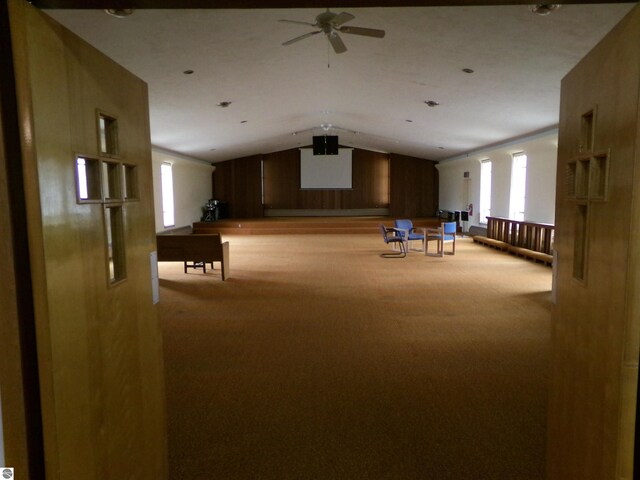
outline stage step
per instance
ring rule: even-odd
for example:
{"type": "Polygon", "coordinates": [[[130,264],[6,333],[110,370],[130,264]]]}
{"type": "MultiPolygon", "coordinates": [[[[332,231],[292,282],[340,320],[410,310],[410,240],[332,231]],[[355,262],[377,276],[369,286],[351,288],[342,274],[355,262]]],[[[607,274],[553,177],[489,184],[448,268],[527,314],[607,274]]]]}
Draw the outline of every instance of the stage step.
{"type": "MultiPolygon", "coordinates": [[[[379,223],[389,227],[393,226],[394,219],[386,217],[344,218],[346,217],[312,218],[302,218],[298,217],[286,218],[272,218],[248,219],[225,219],[212,222],[197,222],[193,224],[193,232],[198,233],[214,233],[240,235],[296,234],[370,234],[379,232],[379,223]]],[[[440,225],[441,219],[434,218],[420,218],[412,220],[415,227],[436,227],[440,225]]]]}

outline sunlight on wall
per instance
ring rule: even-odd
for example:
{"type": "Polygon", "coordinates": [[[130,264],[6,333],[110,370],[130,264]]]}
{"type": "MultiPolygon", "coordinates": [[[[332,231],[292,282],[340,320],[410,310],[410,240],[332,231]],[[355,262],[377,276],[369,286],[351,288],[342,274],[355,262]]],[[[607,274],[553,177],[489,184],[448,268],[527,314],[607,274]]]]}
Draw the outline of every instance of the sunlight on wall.
{"type": "Polygon", "coordinates": [[[163,163],[171,163],[173,194],[174,220],[173,224],[177,227],[189,226],[194,222],[200,221],[202,214],[202,208],[211,197],[212,193],[212,174],[214,167],[209,164],[195,159],[191,160],[154,148],[152,152],[154,200],[156,233],[166,229],[163,217],[163,206],[161,170],[163,163]]]}
{"type": "Polygon", "coordinates": [[[463,173],[469,171],[469,201],[476,207],[468,225],[480,225],[481,216],[480,205],[482,160],[491,160],[491,190],[490,207],[492,216],[510,217],[510,209],[512,169],[512,155],[523,152],[527,157],[526,195],[524,207],[524,218],[528,221],[546,223],[555,223],[555,197],[557,150],[557,128],[519,141],[510,142],[488,149],[443,161],[437,165],[439,172],[439,208],[445,210],[463,210],[466,206],[463,202],[463,173]]]}

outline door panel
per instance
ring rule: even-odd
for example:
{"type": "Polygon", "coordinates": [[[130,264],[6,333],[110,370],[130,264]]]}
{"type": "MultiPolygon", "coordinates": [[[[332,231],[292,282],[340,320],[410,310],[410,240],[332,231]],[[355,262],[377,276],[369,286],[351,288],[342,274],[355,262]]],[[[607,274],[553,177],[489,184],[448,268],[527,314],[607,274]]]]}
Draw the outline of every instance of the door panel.
{"type": "Polygon", "coordinates": [[[549,409],[548,480],[633,479],[633,454],[637,388],[640,315],[640,206],[638,202],[640,126],[638,114],[640,95],[640,8],[636,7],[562,80],[559,135],[556,201],[557,302],[552,331],[551,391],[549,409]]]}
{"type": "Polygon", "coordinates": [[[33,275],[47,478],[105,479],[109,478],[166,479],[166,445],[162,346],[156,308],[152,301],[149,255],[155,248],[147,89],[146,84],[34,8],[19,0],[9,1],[23,148],[31,269],[33,275]],[[99,167],[86,174],[102,186],[96,198],[79,199],[77,157],[88,158],[99,167]],[[116,123],[107,129],[108,140],[115,142],[116,148],[102,149],[100,115],[116,123]],[[125,170],[133,174],[134,198],[124,198],[125,170]],[[120,262],[123,273],[111,282],[109,256],[120,262]],[[119,230],[107,236],[109,228],[119,230]],[[108,222],[115,214],[119,221],[108,222]]]}

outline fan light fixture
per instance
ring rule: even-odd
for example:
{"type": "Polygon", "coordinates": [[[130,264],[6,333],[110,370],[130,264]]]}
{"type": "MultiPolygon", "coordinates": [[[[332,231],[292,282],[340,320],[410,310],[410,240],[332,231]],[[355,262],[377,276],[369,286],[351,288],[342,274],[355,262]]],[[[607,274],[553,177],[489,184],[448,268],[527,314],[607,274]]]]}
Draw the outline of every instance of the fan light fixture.
{"type": "Polygon", "coordinates": [[[377,38],[382,38],[386,35],[384,30],[351,26],[345,26],[344,24],[354,19],[354,15],[346,12],[336,13],[332,12],[327,8],[326,12],[317,15],[314,23],[294,20],[281,19],[280,22],[299,24],[316,28],[317,30],[301,35],[285,42],[282,45],[286,46],[315,35],[322,33],[326,36],[331,46],[336,54],[344,53],[347,49],[338,33],[352,34],[377,38]]]}

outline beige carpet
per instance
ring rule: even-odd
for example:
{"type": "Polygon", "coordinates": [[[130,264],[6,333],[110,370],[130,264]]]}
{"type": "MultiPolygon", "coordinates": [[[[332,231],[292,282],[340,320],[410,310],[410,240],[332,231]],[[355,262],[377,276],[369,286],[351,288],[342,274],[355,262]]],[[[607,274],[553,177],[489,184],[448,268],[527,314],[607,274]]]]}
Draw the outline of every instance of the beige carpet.
{"type": "Polygon", "coordinates": [[[387,250],[378,235],[226,236],[231,245],[231,278],[223,283],[217,272],[183,274],[181,263],[161,263],[161,320],[164,332],[171,479],[378,479],[534,480],[544,479],[551,269],[460,239],[456,256],[428,257],[413,251],[405,259],[383,259],[378,254],[387,250]]]}

